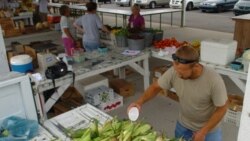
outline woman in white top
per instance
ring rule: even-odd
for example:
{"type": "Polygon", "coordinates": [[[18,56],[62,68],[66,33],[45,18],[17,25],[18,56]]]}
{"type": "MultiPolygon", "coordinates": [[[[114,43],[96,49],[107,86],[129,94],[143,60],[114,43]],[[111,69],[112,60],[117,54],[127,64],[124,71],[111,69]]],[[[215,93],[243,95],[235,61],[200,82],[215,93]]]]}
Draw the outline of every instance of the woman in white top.
{"type": "Polygon", "coordinates": [[[61,16],[60,23],[62,34],[62,39],[64,44],[65,52],[67,55],[68,56],[72,56],[72,49],[76,47],[75,42],[76,36],[75,38],[76,34],[75,29],[72,24],[69,17],[70,15],[70,10],[68,6],[66,5],[62,5],[60,8],[60,12],[61,16]]]}

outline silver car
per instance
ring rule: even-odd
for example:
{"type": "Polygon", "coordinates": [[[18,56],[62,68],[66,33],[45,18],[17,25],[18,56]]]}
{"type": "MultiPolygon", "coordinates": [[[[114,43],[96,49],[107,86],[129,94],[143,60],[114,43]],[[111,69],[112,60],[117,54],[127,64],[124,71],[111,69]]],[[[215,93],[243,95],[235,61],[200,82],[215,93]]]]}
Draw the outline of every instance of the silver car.
{"type": "Polygon", "coordinates": [[[116,5],[121,6],[130,6],[132,2],[132,0],[115,0],[116,5]]]}
{"type": "Polygon", "coordinates": [[[135,3],[142,7],[145,7],[156,8],[156,6],[164,6],[162,7],[167,6],[168,6],[170,1],[171,0],[135,0],[135,3]]]}

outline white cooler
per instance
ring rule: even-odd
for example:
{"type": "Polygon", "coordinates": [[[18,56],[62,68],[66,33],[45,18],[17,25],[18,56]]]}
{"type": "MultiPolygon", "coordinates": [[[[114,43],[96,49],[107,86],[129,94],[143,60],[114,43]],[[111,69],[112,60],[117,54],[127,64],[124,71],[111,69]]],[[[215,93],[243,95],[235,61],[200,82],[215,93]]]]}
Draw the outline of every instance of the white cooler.
{"type": "Polygon", "coordinates": [[[19,55],[15,56],[10,59],[11,69],[13,71],[24,73],[28,73],[26,72],[31,71],[33,70],[32,59],[29,55],[19,55]]]}
{"type": "Polygon", "coordinates": [[[219,39],[208,39],[201,42],[201,51],[200,53],[201,61],[211,63],[225,66],[226,65],[232,62],[235,58],[236,51],[237,47],[237,42],[233,40],[219,39]]]}

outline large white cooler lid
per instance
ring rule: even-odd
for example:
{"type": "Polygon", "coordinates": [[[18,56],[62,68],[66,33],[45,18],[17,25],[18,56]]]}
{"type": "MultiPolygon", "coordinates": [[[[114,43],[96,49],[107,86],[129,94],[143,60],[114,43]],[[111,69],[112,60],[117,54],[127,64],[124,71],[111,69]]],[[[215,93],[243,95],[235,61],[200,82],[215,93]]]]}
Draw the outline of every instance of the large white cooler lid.
{"type": "Polygon", "coordinates": [[[12,65],[21,65],[28,64],[32,62],[32,58],[28,55],[18,55],[13,57],[10,59],[11,66],[12,65]]]}
{"type": "Polygon", "coordinates": [[[225,48],[232,47],[229,45],[233,45],[233,46],[237,45],[237,42],[235,40],[223,39],[207,39],[202,41],[201,40],[201,44],[203,44],[216,45],[216,47],[225,48]]]}

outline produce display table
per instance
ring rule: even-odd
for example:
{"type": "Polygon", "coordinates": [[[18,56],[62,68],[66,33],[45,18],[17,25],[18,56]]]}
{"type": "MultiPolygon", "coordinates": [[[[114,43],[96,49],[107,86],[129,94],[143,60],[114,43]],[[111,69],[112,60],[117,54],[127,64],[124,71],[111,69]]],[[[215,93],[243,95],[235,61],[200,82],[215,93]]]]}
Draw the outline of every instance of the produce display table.
{"type": "MultiPolygon", "coordinates": [[[[149,63],[148,65],[149,52],[145,51],[143,51],[140,53],[134,56],[127,56],[120,54],[125,50],[121,48],[114,48],[111,50],[107,52],[109,53],[105,54],[101,54],[97,52],[87,53],[89,54],[84,55],[85,57],[89,59],[89,61],[87,61],[73,65],[73,70],[76,76],[75,81],[79,80],[102,73],[112,70],[120,68],[125,66],[129,66],[143,76],[144,82],[144,88],[146,89],[149,85],[149,63]],[[138,65],[137,62],[139,62],[141,61],[143,62],[143,66],[138,65]]],[[[59,87],[57,91],[53,94],[49,100],[45,103],[44,98],[43,92],[50,89],[54,88],[53,82],[49,79],[45,79],[37,83],[36,92],[36,101],[37,105],[41,105],[42,106],[37,108],[40,112],[41,116],[46,118],[46,114],[56,102],[60,97],[63,93],[73,81],[72,75],[70,74],[69,74],[61,78],[55,80],[55,87],[59,87]]],[[[119,69],[120,78],[124,78],[125,76],[125,70],[123,69],[119,69]]]]}
{"type": "Polygon", "coordinates": [[[12,20],[15,22],[17,20],[25,20],[26,22],[29,21],[29,25],[34,25],[33,20],[33,15],[21,15],[13,17],[12,16],[12,20]]]}
{"type": "MultiPolygon", "coordinates": [[[[245,92],[246,84],[241,80],[246,80],[247,78],[247,73],[245,72],[242,71],[244,70],[239,71],[233,70],[227,66],[221,66],[209,63],[204,62],[200,62],[202,65],[211,67],[217,71],[219,73],[223,75],[225,75],[229,77],[240,89],[243,93],[245,92]]],[[[153,57],[164,60],[171,61],[172,61],[172,57],[169,55],[164,56],[160,56],[159,57],[158,52],[157,52],[153,50],[152,53],[152,57],[153,57]]]]}
{"type": "Polygon", "coordinates": [[[45,121],[43,124],[48,131],[54,136],[64,141],[70,141],[70,139],[64,132],[65,130],[63,129],[74,129],[72,130],[83,129],[89,127],[90,123],[93,118],[97,119],[100,123],[102,125],[107,121],[112,119],[112,117],[103,112],[89,104],[85,104],[85,105],[79,107],[67,112],[57,116],[51,119],[45,121]]]}
{"type": "Polygon", "coordinates": [[[238,51],[238,53],[242,53],[243,52],[245,48],[250,48],[250,35],[249,37],[250,33],[250,14],[245,14],[247,15],[237,16],[232,18],[235,22],[234,41],[235,39],[238,43],[238,47],[237,45],[238,51]]]}
{"type": "MultiPolygon", "coordinates": [[[[152,16],[155,15],[160,15],[160,20],[159,24],[161,30],[162,18],[162,14],[170,13],[171,15],[171,26],[173,22],[173,13],[182,12],[182,10],[180,9],[172,9],[168,8],[166,9],[157,9],[145,11],[141,11],[140,14],[143,16],[150,16],[150,27],[152,27],[152,16]]],[[[129,16],[131,15],[131,11],[129,10],[111,9],[107,8],[99,8],[98,7],[97,12],[99,12],[102,18],[102,22],[103,20],[103,13],[114,14],[115,16],[115,23],[117,27],[118,20],[117,17],[118,15],[122,15],[123,19],[123,26],[126,27],[127,25],[127,16],[129,16]]],[[[69,5],[70,8],[73,9],[86,11],[86,6],[80,5],[69,5]]],[[[49,3],[48,5],[51,7],[58,8],[61,7],[62,4],[56,3],[49,3]]],[[[58,10],[56,9],[55,8],[54,12],[58,12],[58,10]]],[[[183,21],[180,22],[183,23],[183,21]]],[[[181,20],[183,20],[182,18],[181,20]]]]}

